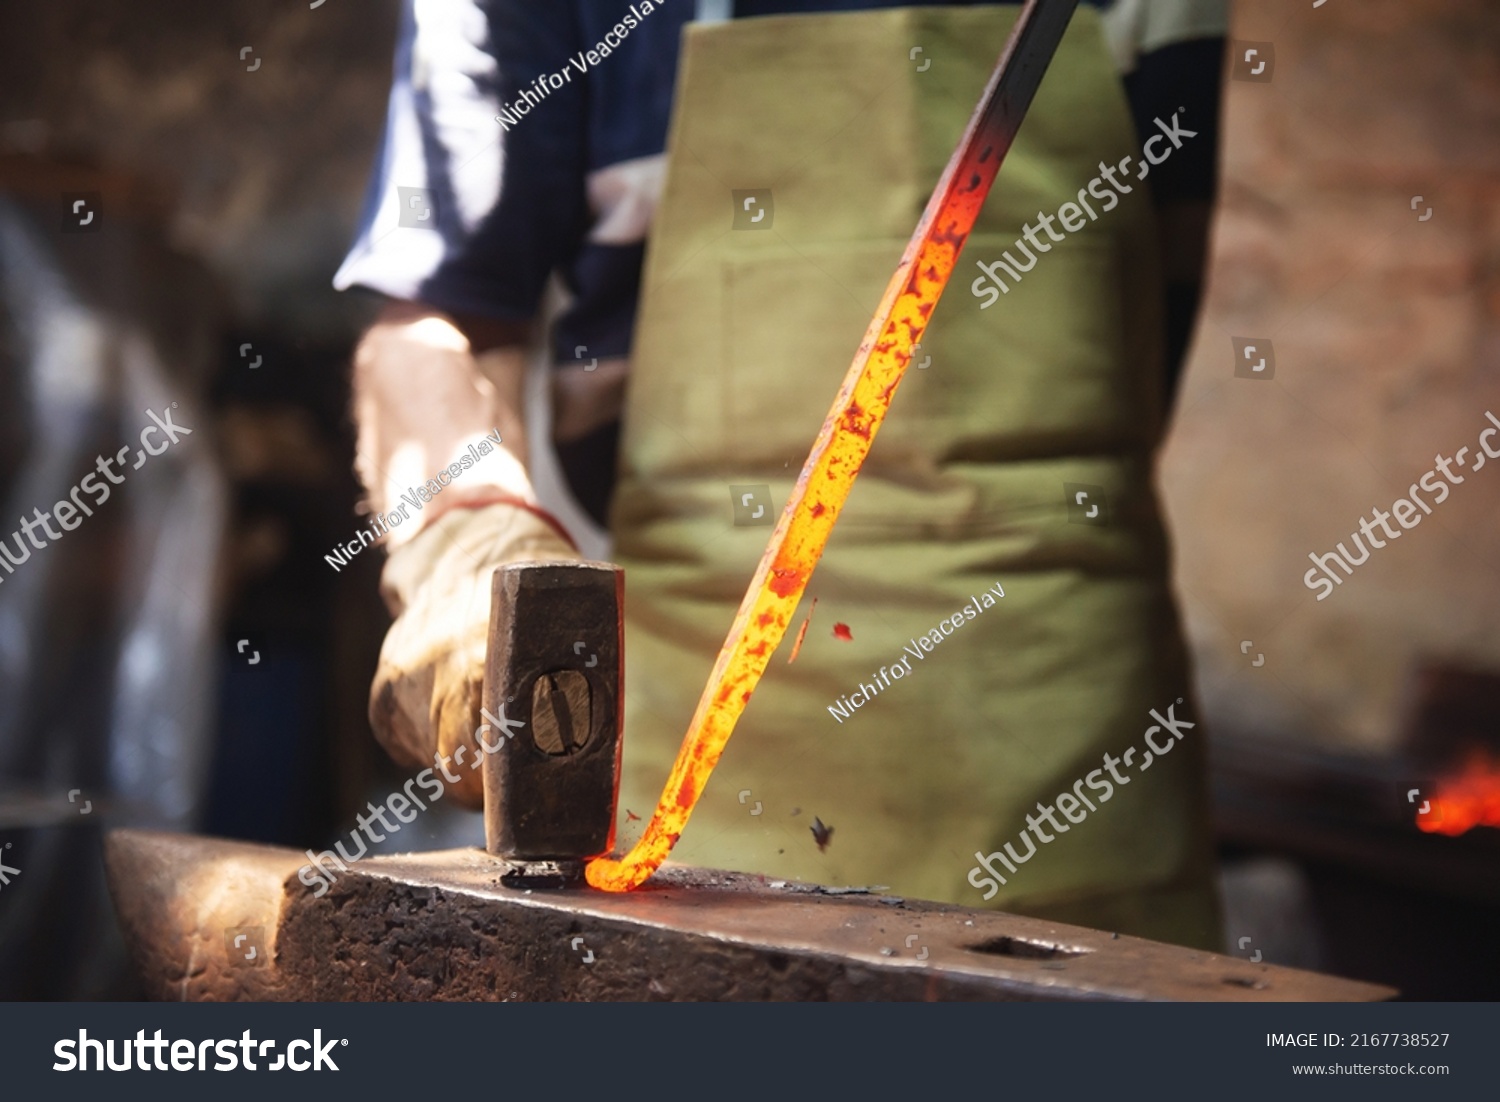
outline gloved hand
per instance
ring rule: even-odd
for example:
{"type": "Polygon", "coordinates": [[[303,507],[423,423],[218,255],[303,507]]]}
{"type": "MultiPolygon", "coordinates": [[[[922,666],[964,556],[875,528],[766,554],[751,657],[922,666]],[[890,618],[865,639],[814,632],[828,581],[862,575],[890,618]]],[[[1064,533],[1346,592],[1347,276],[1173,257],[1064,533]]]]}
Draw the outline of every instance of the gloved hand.
{"type": "MultiPolygon", "coordinates": [[[[469,746],[464,765],[481,754],[477,744],[494,569],[506,563],[546,559],[576,561],[581,557],[557,525],[542,514],[510,503],[450,510],[392,553],[382,573],[381,592],[396,619],[384,640],[370,698],[369,718],[377,738],[398,764],[415,769],[433,765],[435,752],[451,757],[460,745],[469,746]]],[[[448,789],[462,804],[477,808],[483,805],[482,771],[458,768],[459,781],[448,789]]]]}

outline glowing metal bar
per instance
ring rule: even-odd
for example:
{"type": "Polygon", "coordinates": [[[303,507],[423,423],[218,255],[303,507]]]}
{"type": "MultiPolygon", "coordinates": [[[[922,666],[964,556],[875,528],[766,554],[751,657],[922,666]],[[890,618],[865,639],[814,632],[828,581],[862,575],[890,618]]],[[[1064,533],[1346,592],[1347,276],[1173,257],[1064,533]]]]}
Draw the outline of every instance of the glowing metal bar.
{"type": "Polygon", "coordinates": [[[655,812],[642,837],[623,859],[597,858],[586,867],[588,883],[605,891],[627,891],[642,884],[660,866],[677,840],[775,648],[779,645],[926,325],[954,269],[1005,156],[1071,18],[1077,0],[1027,0],[962,139],[940,179],[848,371],[754,575],[708,681],[655,812]]]}

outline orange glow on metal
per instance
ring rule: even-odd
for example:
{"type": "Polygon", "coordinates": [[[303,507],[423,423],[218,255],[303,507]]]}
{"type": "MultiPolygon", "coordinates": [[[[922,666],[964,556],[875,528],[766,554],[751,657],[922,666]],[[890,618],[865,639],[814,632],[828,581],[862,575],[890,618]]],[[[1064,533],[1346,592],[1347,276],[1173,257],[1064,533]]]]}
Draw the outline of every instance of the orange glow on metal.
{"type": "Polygon", "coordinates": [[[792,649],[788,658],[788,664],[794,663],[799,654],[809,628],[812,616],[816,608],[818,598],[814,597],[808,615],[804,620],[795,638],[792,649]]]}
{"type": "Polygon", "coordinates": [[[1471,755],[1460,772],[1439,781],[1435,795],[1429,799],[1430,811],[1416,816],[1416,825],[1424,832],[1458,836],[1477,826],[1500,828],[1500,760],[1492,760],[1480,751],[1471,755]]]}
{"type": "MultiPolygon", "coordinates": [[[[586,868],[587,883],[598,889],[622,893],[639,886],[657,870],[677,841],[744,708],[787,628],[909,363],[980,212],[1029,99],[1027,93],[1018,113],[997,95],[1004,73],[1034,16],[1038,0],[1031,0],[1022,12],[961,141],[940,178],[845,377],[748,588],[698,704],[654,815],[641,838],[623,858],[597,857],[586,868]]],[[[1039,61],[1044,71],[1050,50],[1039,61]]]]}

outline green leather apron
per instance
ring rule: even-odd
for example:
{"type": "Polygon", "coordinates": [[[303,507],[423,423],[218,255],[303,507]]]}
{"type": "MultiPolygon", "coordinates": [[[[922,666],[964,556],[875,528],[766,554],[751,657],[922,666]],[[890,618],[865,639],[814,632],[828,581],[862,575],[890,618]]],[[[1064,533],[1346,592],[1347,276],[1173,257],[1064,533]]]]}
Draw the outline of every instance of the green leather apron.
{"type": "MultiPolygon", "coordinates": [[[[1049,251],[990,309],[970,291],[978,260],[998,259],[1039,211],[1054,212],[1108,164],[1141,153],[1096,13],[1085,7],[1075,17],[807,591],[820,600],[799,659],[789,666],[790,638],[776,654],[673,856],[675,860],[836,885],[884,885],[900,895],[1031,913],[1217,948],[1201,727],[1018,869],[988,904],[968,876],[981,856],[1017,840],[1026,818],[1128,747],[1142,748],[1151,708],[1194,712],[1152,476],[1160,430],[1160,295],[1152,210],[1143,186],[1049,251]],[[1103,487],[1107,525],[1069,521],[1067,483],[1103,487]],[[828,709],[864,684],[877,690],[843,720],[828,709]],[[957,614],[930,653],[904,649],[957,614]],[[821,849],[811,830],[815,817],[834,830],[821,849]]],[[[651,812],[770,527],[734,524],[730,486],[766,485],[778,514],[901,252],[988,76],[1017,8],[913,8],[692,25],[685,34],[664,193],[649,244],[612,523],[617,559],[627,570],[627,715],[620,841],[628,845],[651,812]],[[732,228],[746,189],[765,218],[732,228]]]]}

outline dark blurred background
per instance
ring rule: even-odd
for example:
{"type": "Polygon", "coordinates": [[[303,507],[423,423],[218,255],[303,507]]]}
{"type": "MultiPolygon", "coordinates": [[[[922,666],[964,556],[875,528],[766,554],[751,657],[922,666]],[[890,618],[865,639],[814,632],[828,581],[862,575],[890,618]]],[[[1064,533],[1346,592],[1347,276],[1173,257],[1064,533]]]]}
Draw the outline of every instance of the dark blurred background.
{"type": "MultiPolygon", "coordinates": [[[[111,319],[106,344],[118,344],[121,330],[169,324],[193,331],[194,341],[160,355],[186,410],[177,420],[199,430],[189,442],[220,475],[222,531],[206,549],[217,564],[207,586],[184,586],[166,599],[191,605],[201,619],[212,696],[169,750],[191,758],[189,808],[122,799],[101,742],[56,730],[56,742],[84,742],[72,754],[8,755],[0,786],[33,810],[31,828],[5,830],[9,866],[22,868],[0,900],[0,993],[10,997],[129,996],[134,986],[112,931],[98,867],[99,823],[161,826],[306,847],[341,830],[386,765],[369,734],[364,701],[387,618],[376,591],[380,560],[366,554],[335,573],[322,557],[358,527],[346,361],[371,302],[332,291],[329,280],[348,242],[383,119],[397,14],[396,3],[272,4],[24,2],[7,5],[0,40],[0,180],[19,211],[59,252],[64,282],[87,283],[90,269],[106,266],[115,278],[79,294],[82,310],[111,319]],[[99,195],[96,232],[57,233],[63,192],[99,195]],[[49,813],[60,793],[81,787],[66,819],[49,813]],[[48,897],[27,919],[15,913],[24,893],[48,897]],[[84,818],[77,805],[91,795],[100,806],[84,818]],[[58,967],[83,956],[90,968],[58,967]]],[[[32,716],[12,741],[37,740],[37,713],[70,689],[87,698],[92,723],[105,723],[130,661],[118,657],[28,686],[32,716]]],[[[95,391],[74,403],[101,424],[94,436],[130,440],[145,422],[139,407],[121,413],[124,369],[99,351],[95,391]]],[[[70,605],[125,656],[132,617],[107,592],[73,592],[61,577],[46,595],[47,606],[70,605]]],[[[36,433],[16,401],[4,415],[4,471],[14,481],[36,433]]],[[[100,556],[110,553],[101,515],[21,569],[0,594],[3,603],[47,554],[80,543],[100,556]]],[[[28,389],[13,340],[5,363],[8,389],[28,389]]],[[[119,493],[130,496],[175,450],[129,477],[119,493]]],[[[168,677],[156,691],[169,704],[179,694],[168,677]]],[[[139,521],[147,526],[171,523],[160,509],[139,521]]],[[[88,455],[115,450],[107,439],[88,455]]]]}
{"type": "MultiPolygon", "coordinates": [[[[348,827],[369,791],[397,779],[369,734],[364,703],[386,621],[374,552],[335,572],[323,556],[359,526],[346,376],[349,353],[374,303],[329,287],[353,230],[383,120],[397,13],[396,0],[113,4],[98,0],[9,0],[0,19],[0,310],[0,496],[20,514],[49,502],[172,400],[196,435],[127,479],[121,503],[0,580],[0,841],[0,862],[22,871],[0,889],[0,998],[132,997],[136,991],[113,927],[98,858],[100,829],[129,823],[319,848],[348,827]],[[78,195],[98,209],[92,228],[68,225],[78,195]]],[[[1161,473],[1177,550],[1178,579],[1211,732],[1229,953],[1395,984],[1410,998],[1495,998],[1500,992],[1500,830],[1443,834],[1417,808],[1460,785],[1500,800],[1500,477],[1475,475],[1431,519],[1320,603],[1301,583],[1308,551],[1329,551],[1373,505],[1388,507],[1434,460],[1473,443],[1500,393],[1500,10],[1487,0],[1268,2],[1236,6],[1234,39],[1275,43],[1273,80],[1227,82],[1224,174],[1209,293],[1161,473]],[[1234,376],[1233,336],[1274,341],[1274,380],[1234,376]]],[[[423,820],[402,844],[453,844],[474,826],[423,820]]]]}

